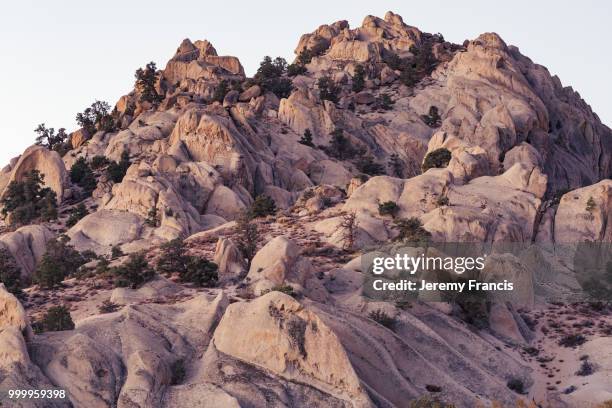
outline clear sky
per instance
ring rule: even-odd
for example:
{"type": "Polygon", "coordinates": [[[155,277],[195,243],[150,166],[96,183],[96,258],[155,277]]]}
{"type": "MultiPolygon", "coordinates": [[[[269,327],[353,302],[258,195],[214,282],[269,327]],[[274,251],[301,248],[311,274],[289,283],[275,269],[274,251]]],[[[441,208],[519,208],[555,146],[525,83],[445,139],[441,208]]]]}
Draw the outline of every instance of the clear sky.
{"type": "Polygon", "coordinates": [[[446,39],[457,43],[474,38],[483,32],[496,31],[509,44],[518,46],[521,52],[559,76],[563,84],[573,86],[608,126],[612,126],[612,55],[609,44],[612,39],[612,2],[595,0],[569,1],[422,0],[416,1],[357,0],[247,1],[156,1],[152,0],[50,1],[18,0],[3,4],[0,14],[0,167],[33,143],[36,124],[43,122],[55,128],[76,129],[74,116],[97,98],[113,104],[132,87],[134,70],[152,60],[162,69],[183,38],[206,39],[212,42],[220,55],[233,55],[239,57],[248,74],[253,74],[264,55],[282,56],[290,60],[301,33],[311,32],[320,25],[342,19],[348,20],[352,28],[359,25],[367,14],[383,17],[389,9],[401,15],[406,23],[428,32],[441,32],[446,39]]]}

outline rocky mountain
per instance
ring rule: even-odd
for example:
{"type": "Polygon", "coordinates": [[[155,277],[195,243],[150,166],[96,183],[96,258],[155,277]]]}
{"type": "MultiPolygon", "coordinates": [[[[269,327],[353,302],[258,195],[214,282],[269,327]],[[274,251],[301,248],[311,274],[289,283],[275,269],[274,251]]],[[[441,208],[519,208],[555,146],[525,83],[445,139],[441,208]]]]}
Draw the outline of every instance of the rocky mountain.
{"type": "Polygon", "coordinates": [[[47,142],[29,148],[0,171],[0,194],[5,216],[0,247],[17,268],[23,288],[16,297],[0,285],[0,389],[65,389],[68,399],[11,401],[17,406],[134,407],[303,407],[307,406],[402,407],[439,400],[460,407],[517,405],[522,400],[562,407],[585,406],[612,400],[610,377],[612,332],[609,304],[598,309],[580,304],[549,304],[544,294],[564,295],[583,286],[570,263],[557,259],[556,246],[580,242],[611,243],[612,235],[612,132],[572,88],[490,32],[459,45],[405,24],[400,16],[388,11],[383,19],[367,15],[360,27],[351,29],[346,20],[324,25],[299,39],[294,63],[265,58],[254,78],[247,78],[238,57],[220,55],[210,42],[184,40],[161,71],[151,64],[138,72],[135,88],[119,99],[111,113],[97,106],[80,118],[82,127],[55,148],[47,132],[47,142]],[[457,303],[417,301],[408,305],[365,298],[361,257],[370,249],[403,238],[402,224],[436,242],[515,243],[553,249],[541,255],[491,256],[488,269],[542,285],[531,295],[529,311],[502,302],[488,305],[480,326],[457,303]],[[65,307],[75,324],[45,330],[50,307],[65,307]],[[583,354],[595,360],[596,371],[586,382],[575,370],[583,354]],[[571,349],[562,340],[578,331],[585,341],[571,349]],[[75,257],[81,259],[78,265],[50,267],[75,257]],[[61,278],[48,284],[48,276],[60,270],[61,278]],[[32,170],[45,176],[37,187],[32,170]]]}

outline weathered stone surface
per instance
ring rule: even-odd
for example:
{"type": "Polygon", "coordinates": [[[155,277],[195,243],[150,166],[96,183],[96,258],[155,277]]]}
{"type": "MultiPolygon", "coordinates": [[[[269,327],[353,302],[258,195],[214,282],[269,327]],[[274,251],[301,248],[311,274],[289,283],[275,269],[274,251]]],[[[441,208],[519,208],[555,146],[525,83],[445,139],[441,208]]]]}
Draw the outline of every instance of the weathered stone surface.
{"type": "Polygon", "coordinates": [[[19,159],[11,168],[10,176],[6,177],[3,184],[0,183],[0,198],[4,195],[6,187],[13,181],[22,181],[25,175],[33,170],[38,170],[44,177],[44,185],[50,188],[56,193],[58,202],[59,203],[63,200],[64,192],[68,182],[66,168],[62,160],[57,152],[49,150],[44,147],[35,145],[26,149],[19,159]]]}
{"type": "Polygon", "coordinates": [[[327,393],[350,402],[356,407],[368,407],[372,405],[351,365],[350,361],[337,337],[316,314],[306,309],[290,296],[277,292],[272,292],[249,303],[237,303],[230,305],[215,332],[213,340],[216,348],[222,352],[269,370],[282,377],[295,381],[306,383],[327,393]]]}

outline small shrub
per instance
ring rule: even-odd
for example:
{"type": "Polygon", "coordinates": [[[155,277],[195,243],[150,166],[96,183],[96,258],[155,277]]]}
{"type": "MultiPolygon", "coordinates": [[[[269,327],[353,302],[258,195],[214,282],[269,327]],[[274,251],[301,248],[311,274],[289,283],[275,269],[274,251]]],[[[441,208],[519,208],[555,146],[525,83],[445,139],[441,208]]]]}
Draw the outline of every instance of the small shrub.
{"type": "Polygon", "coordinates": [[[318,79],[317,85],[319,89],[320,100],[328,100],[337,104],[340,91],[340,89],[335,83],[332,79],[326,76],[324,76],[318,79]]]}
{"type": "Polygon", "coordinates": [[[378,208],[379,214],[383,216],[388,215],[389,215],[393,217],[398,213],[399,207],[396,202],[392,201],[385,201],[387,202],[379,203],[378,208]]]}
{"type": "Polygon", "coordinates": [[[183,273],[180,274],[180,281],[192,283],[200,287],[210,287],[215,286],[218,280],[218,267],[215,263],[211,262],[204,258],[191,256],[186,259],[186,264],[183,273]]]}
{"type": "Polygon", "coordinates": [[[438,393],[442,391],[442,387],[435,385],[426,384],[426,386],[425,387],[427,391],[434,393],[438,393]]]}
{"type": "Polygon", "coordinates": [[[172,273],[177,272],[182,274],[185,270],[185,264],[186,250],[184,242],[179,237],[161,245],[161,254],[158,259],[156,268],[159,273],[172,273]]]}
{"type": "Polygon", "coordinates": [[[344,250],[349,251],[354,249],[357,232],[358,222],[356,218],[356,214],[353,212],[343,214],[341,222],[339,226],[341,233],[341,238],[344,250]]]}
{"type": "Polygon", "coordinates": [[[374,159],[370,154],[365,156],[361,156],[355,161],[355,165],[360,172],[372,176],[381,175],[385,174],[384,166],[374,161],[374,159]]]}
{"type": "Polygon", "coordinates": [[[153,228],[155,228],[159,227],[160,223],[160,219],[157,208],[154,205],[149,211],[145,220],[145,224],[153,228]]]}
{"type": "Polygon", "coordinates": [[[596,207],[596,204],[592,196],[588,199],[585,210],[589,213],[592,214],[594,211],[596,207]]]}
{"type": "Polygon", "coordinates": [[[124,255],[124,254],[120,246],[118,245],[116,245],[111,248],[111,259],[115,259],[120,257],[124,255]]]}
{"type": "Polygon", "coordinates": [[[237,219],[236,232],[238,233],[238,237],[236,243],[242,255],[247,262],[247,266],[249,267],[257,249],[257,242],[259,239],[259,232],[256,224],[252,222],[250,217],[248,214],[244,214],[237,219]]]}
{"type": "Polygon", "coordinates": [[[447,196],[443,195],[440,195],[436,200],[436,205],[439,207],[444,206],[448,206],[450,202],[447,196]]]}
{"type": "Polygon", "coordinates": [[[171,385],[176,385],[180,384],[184,381],[186,374],[185,364],[183,359],[178,359],[172,363],[171,368],[170,366],[171,372],[171,385]]]}
{"type": "Polygon", "coordinates": [[[388,165],[391,169],[391,175],[392,175],[399,178],[403,178],[404,170],[404,163],[396,153],[394,153],[389,157],[389,161],[388,165]]]}
{"type": "Polygon", "coordinates": [[[299,350],[303,358],[307,358],[307,352],[305,348],[305,334],[307,326],[307,322],[300,318],[296,317],[296,318],[289,320],[287,330],[288,330],[288,334],[292,344],[299,350]]]}
{"type": "Polygon", "coordinates": [[[113,302],[109,300],[104,300],[98,307],[99,312],[104,314],[108,313],[112,313],[116,311],[120,308],[120,306],[113,302]]]}
{"type": "Polygon", "coordinates": [[[338,128],[331,133],[331,138],[330,142],[328,146],[324,148],[325,152],[330,156],[336,158],[340,160],[345,160],[352,159],[360,151],[354,148],[349,138],[345,137],[342,129],[338,128]]]}
{"type": "Polygon", "coordinates": [[[307,68],[305,66],[298,63],[294,63],[287,66],[287,75],[291,77],[292,77],[305,74],[307,72],[307,68]]]}
{"type": "Polygon", "coordinates": [[[277,291],[283,293],[284,293],[290,296],[294,296],[295,295],[293,287],[289,285],[277,285],[269,289],[263,290],[261,293],[262,296],[268,293],[273,291],[277,291]]]}
{"type": "Polygon", "coordinates": [[[371,319],[385,327],[394,330],[396,323],[397,323],[395,318],[390,316],[382,310],[378,309],[370,312],[368,316],[371,319]]]}
{"type": "Polygon", "coordinates": [[[9,250],[3,246],[0,245],[0,281],[10,293],[17,294],[21,294],[21,271],[15,259],[9,250]]]}
{"type": "Polygon", "coordinates": [[[229,91],[229,87],[228,82],[227,80],[222,80],[215,88],[212,99],[213,101],[222,102],[229,91]]]}
{"type": "Polygon", "coordinates": [[[126,262],[119,266],[111,269],[115,277],[115,287],[129,287],[133,289],[136,289],[145,283],[153,279],[155,273],[142,253],[131,254],[126,262]]]}
{"type": "Polygon", "coordinates": [[[94,174],[88,163],[86,162],[85,158],[81,157],[74,163],[70,170],[70,176],[71,182],[78,185],[82,189],[86,196],[89,196],[97,186],[97,182],[94,174]]]}
{"type": "Polygon", "coordinates": [[[427,396],[423,396],[417,400],[414,400],[410,402],[409,408],[456,408],[456,406],[452,404],[448,404],[445,402],[438,399],[427,396]]]}
{"type": "Polygon", "coordinates": [[[87,215],[88,215],[88,211],[86,207],[82,202],[75,207],[71,210],[70,216],[66,222],[66,227],[71,227],[75,225],[76,223],[87,215]]]}
{"type": "Polygon", "coordinates": [[[521,379],[515,378],[511,378],[513,379],[508,380],[506,386],[511,390],[517,393],[522,395],[525,394],[524,385],[523,381],[521,379]]]}
{"type": "Polygon", "coordinates": [[[393,109],[393,106],[395,103],[388,94],[384,93],[385,94],[382,94],[380,99],[378,103],[381,108],[385,110],[389,110],[393,109]]]}
{"type": "Polygon", "coordinates": [[[314,148],[313,138],[310,129],[306,129],[303,135],[299,141],[299,143],[314,148]]]}
{"type": "Polygon", "coordinates": [[[121,155],[120,162],[112,162],[108,165],[107,170],[107,174],[110,180],[116,183],[120,183],[123,179],[128,169],[131,164],[128,150],[124,150],[121,155]]]}
{"type": "Polygon", "coordinates": [[[438,109],[436,106],[431,106],[427,115],[422,115],[421,117],[424,122],[430,127],[432,128],[436,128],[440,126],[441,124],[441,118],[439,114],[438,109]]]}
{"type": "Polygon", "coordinates": [[[363,66],[359,64],[355,67],[354,74],[354,75],[352,79],[352,91],[357,93],[363,90],[365,85],[365,70],[363,66]]]}
{"type": "Polygon", "coordinates": [[[100,155],[97,155],[92,158],[91,163],[90,165],[91,169],[96,170],[100,169],[108,165],[109,164],[109,160],[104,156],[100,155]]]}
{"type": "Polygon", "coordinates": [[[583,360],[579,369],[575,374],[579,376],[588,376],[594,373],[595,370],[593,364],[587,359],[588,360],[583,360]]]}
{"type": "Polygon", "coordinates": [[[55,306],[49,308],[40,321],[33,324],[33,329],[38,333],[53,331],[58,331],[73,330],[75,326],[67,307],[63,306],[55,306]]]}
{"type": "Polygon", "coordinates": [[[586,339],[583,335],[579,334],[569,334],[571,335],[566,335],[562,338],[561,339],[560,338],[559,345],[564,347],[573,348],[581,345],[585,343],[586,339]]]}
{"type": "Polygon", "coordinates": [[[412,217],[408,219],[398,219],[394,221],[394,229],[398,230],[399,235],[393,240],[408,243],[427,244],[431,239],[431,233],[423,228],[421,221],[417,217],[412,217]]]}
{"type": "Polygon", "coordinates": [[[425,157],[422,166],[422,172],[425,173],[428,169],[433,168],[443,168],[447,167],[451,159],[451,153],[448,149],[444,148],[438,148],[428,153],[425,157]]]}
{"type": "Polygon", "coordinates": [[[274,215],[277,210],[274,200],[270,197],[266,195],[258,195],[250,207],[249,211],[249,215],[253,218],[264,217],[270,215],[274,215]]]}

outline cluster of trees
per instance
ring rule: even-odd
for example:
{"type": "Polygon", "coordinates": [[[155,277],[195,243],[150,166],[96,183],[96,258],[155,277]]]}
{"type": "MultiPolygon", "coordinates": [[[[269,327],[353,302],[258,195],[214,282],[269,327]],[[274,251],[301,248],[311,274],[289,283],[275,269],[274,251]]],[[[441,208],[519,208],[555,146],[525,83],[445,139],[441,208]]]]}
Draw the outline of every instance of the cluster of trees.
{"type": "Polygon", "coordinates": [[[164,97],[157,92],[156,86],[159,76],[155,62],[150,61],[144,68],[138,68],[135,73],[135,77],[136,81],[135,86],[140,93],[139,102],[147,102],[156,105],[160,103],[164,97]]]}
{"type": "Polygon", "coordinates": [[[216,285],[218,278],[218,266],[214,263],[202,257],[187,255],[184,242],[180,239],[175,239],[162,245],[162,253],[157,262],[157,270],[161,273],[178,273],[179,277],[182,282],[187,282],[202,287],[210,287],[216,285]]]}
{"type": "Polygon", "coordinates": [[[76,114],[76,121],[81,127],[87,131],[89,135],[93,135],[98,130],[106,132],[111,132],[116,130],[116,121],[110,110],[110,106],[107,102],[97,100],[82,112],[76,114]]]}
{"type": "Polygon", "coordinates": [[[410,50],[412,57],[401,58],[395,54],[388,54],[383,61],[391,68],[400,71],[400,81],[407,86],[412,87],[425,77],[431,74],[439,63],[434,56],[432,50],[435,43],[444,43],[444,38],[439,34],[432,35],[428,34],[423,34],[420,45],[411,47],[410,50]]]}
{"type": "Polygon", "coordinates": [[[21,225],[28,224],[35,220],[50,221],[57,218],[57,197],[55,192],[51,188],[44,187],[44,175],[35,169],[24,175],[22,181],[12,181],[7,187],[1,202],[2,208],[1,212],[4,218],[8,218],[11,225],[21,225]]]}
{"type": "Polygon", "coordinates": [[[82,157],[78,159],[72,166],[69,173],[71,182],[77,185],[82,189],[83,193],[86,197],[90,196],[95,189],[97,185],[97,181],[94,173],[90,166],[87,162],[85,158],[82,157]]]}
{"type": "Polygon", "coordinates": [[[283,75],[287,73],[287,63],[284,58],[278,57],[273,60],[270,56],[265,56],[258,69],[253,79],[262,89],[273,93],[280,98],[287,98],[291,93],[293,87],[290,79],[283,75]]]}
{"type": "Polygon", "coordinates": [[[54,128],[47,128],[45,124],[41,123],[34,131],[37,135],[35,142],[38,145],[43,146],[50,150],[57,151],[62,156],[69,150],[68,141],[67,143],[68,135],[65,128],[58,129],[57,134],[54,128]]]}
{"type": "Polygon", "coordinates": [[[47,243],[46,251],[36,269],[34,273],[33,280],[42,288],[49,289],[58,285],[67,277],[75,274],[81,266],[90,260],[90,256],[85,256],[67,244],[67,238],[60,237],[60,239],[52,240],[47,243]]]}

